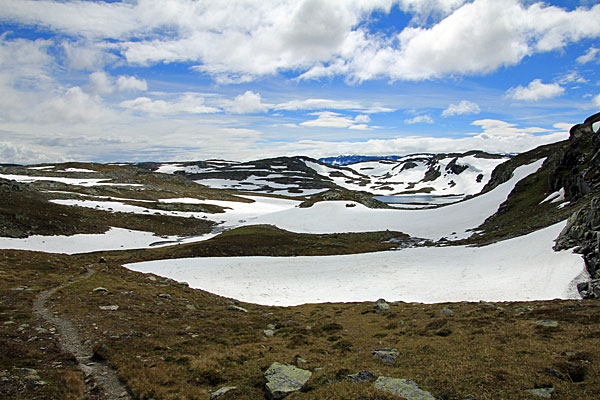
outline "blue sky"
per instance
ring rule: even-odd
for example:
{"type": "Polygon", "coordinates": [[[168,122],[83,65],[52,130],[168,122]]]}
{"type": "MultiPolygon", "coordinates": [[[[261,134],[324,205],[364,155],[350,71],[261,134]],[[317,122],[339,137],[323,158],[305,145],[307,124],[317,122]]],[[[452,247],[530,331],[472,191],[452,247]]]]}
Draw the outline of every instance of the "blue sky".
{"type": "Polygon", "coordinates": [[[239,0],[216,1],[172,0],[77,1],[71,0],[0,0],[0,147],[0,162],[30,163],[68,161],[174,161],[219,158],[242,160],[285,155],[329,156],[343,154],[381,155],[478,150],[517,153],[568,137],[568,128],[600,110],[600,7],[596,1],[464,0],[239,0]]]}

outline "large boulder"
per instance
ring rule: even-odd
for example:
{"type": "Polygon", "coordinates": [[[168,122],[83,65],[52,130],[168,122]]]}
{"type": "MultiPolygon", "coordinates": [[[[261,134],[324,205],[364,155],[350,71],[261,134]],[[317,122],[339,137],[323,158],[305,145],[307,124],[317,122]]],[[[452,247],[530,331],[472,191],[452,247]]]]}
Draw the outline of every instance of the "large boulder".
{"type": "Polygon", "coordinates": [[[282,399],[294,392],[300,391],[304,385],[310,378],[312,374],[310,371],[301,369],[291,365],[282,364],[278,362],[274,362],[267,370],[264,375],[268,382],[266,383],[267,397],[270,399],[282,399]]]}

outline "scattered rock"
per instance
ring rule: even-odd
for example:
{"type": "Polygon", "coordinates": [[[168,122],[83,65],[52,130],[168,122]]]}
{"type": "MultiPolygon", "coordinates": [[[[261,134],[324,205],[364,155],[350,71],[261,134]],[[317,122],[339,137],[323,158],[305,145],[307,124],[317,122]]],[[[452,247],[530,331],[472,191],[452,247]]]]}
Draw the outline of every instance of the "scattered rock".
{"type": "Polygon", "coordinates": [[[583,299],[600,299],[600,279],[596,279],[590,281],[582,282],[577,285],[578,290],[583,299]]]}
{"type": "Polygon", "coordinates": [[[366,370],[362,370],[355,374],[349,375],[348,376],[352,381],[357,383],[364,382],[371,382],[376,380],[377,378],[376,374],[374,372],[366,370]]]}
{"type": "Polygon", "coordinates": [[[152,276],[148,276],[147,279],[151,281],[155,281],[157,280],[156,277],[152,276]]]}
{"type": "Polygon", "coordinates": [[[421,390],[413,380],[388,377],[379,377],[374,384],[376,388],[406,399],[407,400],[436,400],[429,392],[421,390]]]}
{"type": "Polygon", "coordinates": [[[297,356],[295,360],[296,364],[298,367],[302,367],[306,366],[307,362],[306,360],[302,358],[297,356]]]}
{"type": "Polygon", "coordinates": [[[384,362],[384,363],[393,364],[399,355],[397,349],[393,348],[384,348],[380,349],[377,349],[372,352],[372,355],[384,362]]]}
{"type": "Polygon", "coordinates": [[[100,257],[99,261],[97,262],[102,263],[106,263],[106,259],[104,257],[100,257]]]}
{"type": "Polygon", "coordinates": [[[441,315],[451,315],[455,313],[449,308],[447,307],[444,307],[440,312],[441,315]]]}
{"type": "Polygon", "coordinates": [[[536,323],[535,324],[539,326],[550,327],[558,327],[559,323],[557,321],[547,320],[538,320],[534,322],[536,323]]]}
{"type": "Polygon", "coordinates": [[[192,311],[196,310],[196,307],[195,306],[191,304],[187,304],[186,307],[188,310],[192,311]]]}
{"type": "Polygon", "coordinates": [[[242,307],[234,305],[229,305],[227,308],[227,310],[239,312],[246,313],[248,312],[248,310],[242,307]]]}
{"type": "Polygon", "coordinates": [[[268,330],[264,330],[263,332],[265,336],[269,337],[273,337],[274,335],[274,331],[269,329],[268,330]]]}
{"type": "Polygon", "coordinates": [[[274,324],[269,324],[268,323],[267,328],[271,330],[275,330],[276,329],[276,325],[274,324]]]}
{"type": "Polygon", "coordinates": [[[119,306],[117,305],[110,305],[108,306],[100,306],[98,307],[102,310],[111,311],[115,311],[119,309],[119,306]]]}
{"type": "Polygon", "coordinates": [[[156,296],[158,297],[170,300],[172,299],[172,296],[169,294],[163,293],[161,293],[156,296]]]}
{"type": "Polygon", "coordinates": [[[217,390],[211,394],[210,399],[211,400],[217,399],[230,391],[237,389],[237,387],[233,386],[226,386],[228,387],[223,387],[217,390]]]}
{"type": "Polygon", "coordinates": [[[92,292],[96,292],[107,293],[108,291],[109,290],[103,287],[98,287],[92,290],[94,291],[92,292]]]}
{"type": "Polygon", "coordinates": [[[268,382],[266,383],[267,397],[270,399],[281,399],[294,392],[301,390],[304,385],[310,378],[312,374],[310,371],[301,369],[291,365],[287,365],[276,362],[274,362],[267,370],[264,375],[268,382]]]}
{"type": "Polygon", "coordinates": [[[390,306],[389,305],[385,300],[386,299],[380,299],[376,301],[374,305],[375,310],[380,311],[389,310],[390,306]]]}
{"type": "Polygon", "coordinates": [[[524,391],[528,393],[529,393],[535,396],[543,398],[551,398],[553,393],[555,389],[553,387],[549,387],[547,388],[543,388],[529,389],[524,391]]]}

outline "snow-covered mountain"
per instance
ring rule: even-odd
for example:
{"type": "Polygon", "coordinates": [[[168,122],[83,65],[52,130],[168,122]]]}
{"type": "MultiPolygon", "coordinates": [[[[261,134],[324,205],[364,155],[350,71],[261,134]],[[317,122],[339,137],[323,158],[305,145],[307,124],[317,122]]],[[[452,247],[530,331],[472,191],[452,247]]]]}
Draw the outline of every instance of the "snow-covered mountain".
{"type": "Polygon", "coordinates": [[[380,196],[390,196],[424,194],[432,196],[453,196],[456,200],[480,192],[488,181],[494,168],[510,158],[477,151],[459,154],[417,154],[406,156],[374,159],[370,157],[346,156],[334,162],[343,163],[352,159],[361,161],[345,165],[333,165],[307,157],[282,157],[245,162],[215,160],[175,163],[145,163],[138,166],[157,172],[182,175],[204,185],[214,188],[293,196],[310,196],[327,190],[343,188],[354,191],[363,191],[380,196]]]}

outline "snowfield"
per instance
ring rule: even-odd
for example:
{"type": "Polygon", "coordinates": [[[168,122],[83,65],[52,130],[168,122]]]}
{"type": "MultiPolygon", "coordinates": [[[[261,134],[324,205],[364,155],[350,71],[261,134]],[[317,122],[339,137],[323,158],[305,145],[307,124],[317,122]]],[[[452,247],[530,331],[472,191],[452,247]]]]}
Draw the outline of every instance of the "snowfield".
{"type": "Polygon", "coordinates": [[[141,187],[144,185],[140,184],[114,183],[108,182],[111,179],[90,179],[86,178],[82,179],[76,178],[48,177],[22,175],[4,174],[0,174],[0,178],[20,182],[29,183],[37,181],[50,181],[62,183],[69,185],[84,186],[84,187],[99,186],[120,186],[141,187]]]}
{"type": "Polygon", "coordinates": [[[486,218],[494,214],[502,202],[504,202],[514,187],[520,180],[537,171],[542,166],[544,159],[516,168],[512,178],[489,192],[463,202],[436,209],[414,210],[370,209],[356,202],[354,207],[346,207],[347,201],[339,201],[319,202],[309,208],[293,208],[276,213],[266,214],[246,221],[245,225],[256,224],[270,224],[286,230],[301,233],[331,233],[393,230],[403,232],[412,236],[437,240],[443,237],[455,240],[470,237],[472,229],[476,228],[484,222],[486,218]]]}
{"type": "Polygon", "coordinates": [[[103,234],[80,234],[69,236],[60,235],[52,236],[33,235],[25,239],[0,237],[0,249],[11,249],[37,251],[53,253],[62,253],[71,254],[105,250],[121,250],[142,248],[170,245],[177,243],[185,243],[210,239],[216,235],[214,234],[184,238],[175,236],[161,237],[157,236],[150,232],[139,231],[113,227],[103,234]]]}
{"type": "Polygon", "coordinates": [[[193,287],[242,301],[267,305],[288,306],[306,303],[372,301],[381,298],[391,301],[420,302],[428,303],[466,301],[511,301],[580,298],[574,285],[585,278],[585,267],[581,256],[568,251],[556,252],[552,251],[553,241],[567,223],[563,222],[530,234],[483,247],[448,247],[418,248],[354,255],[311,257],[265,257],[197,258],[152,261],[125,265],[131,270],[163,276],[187,282],[193,287]]]}

